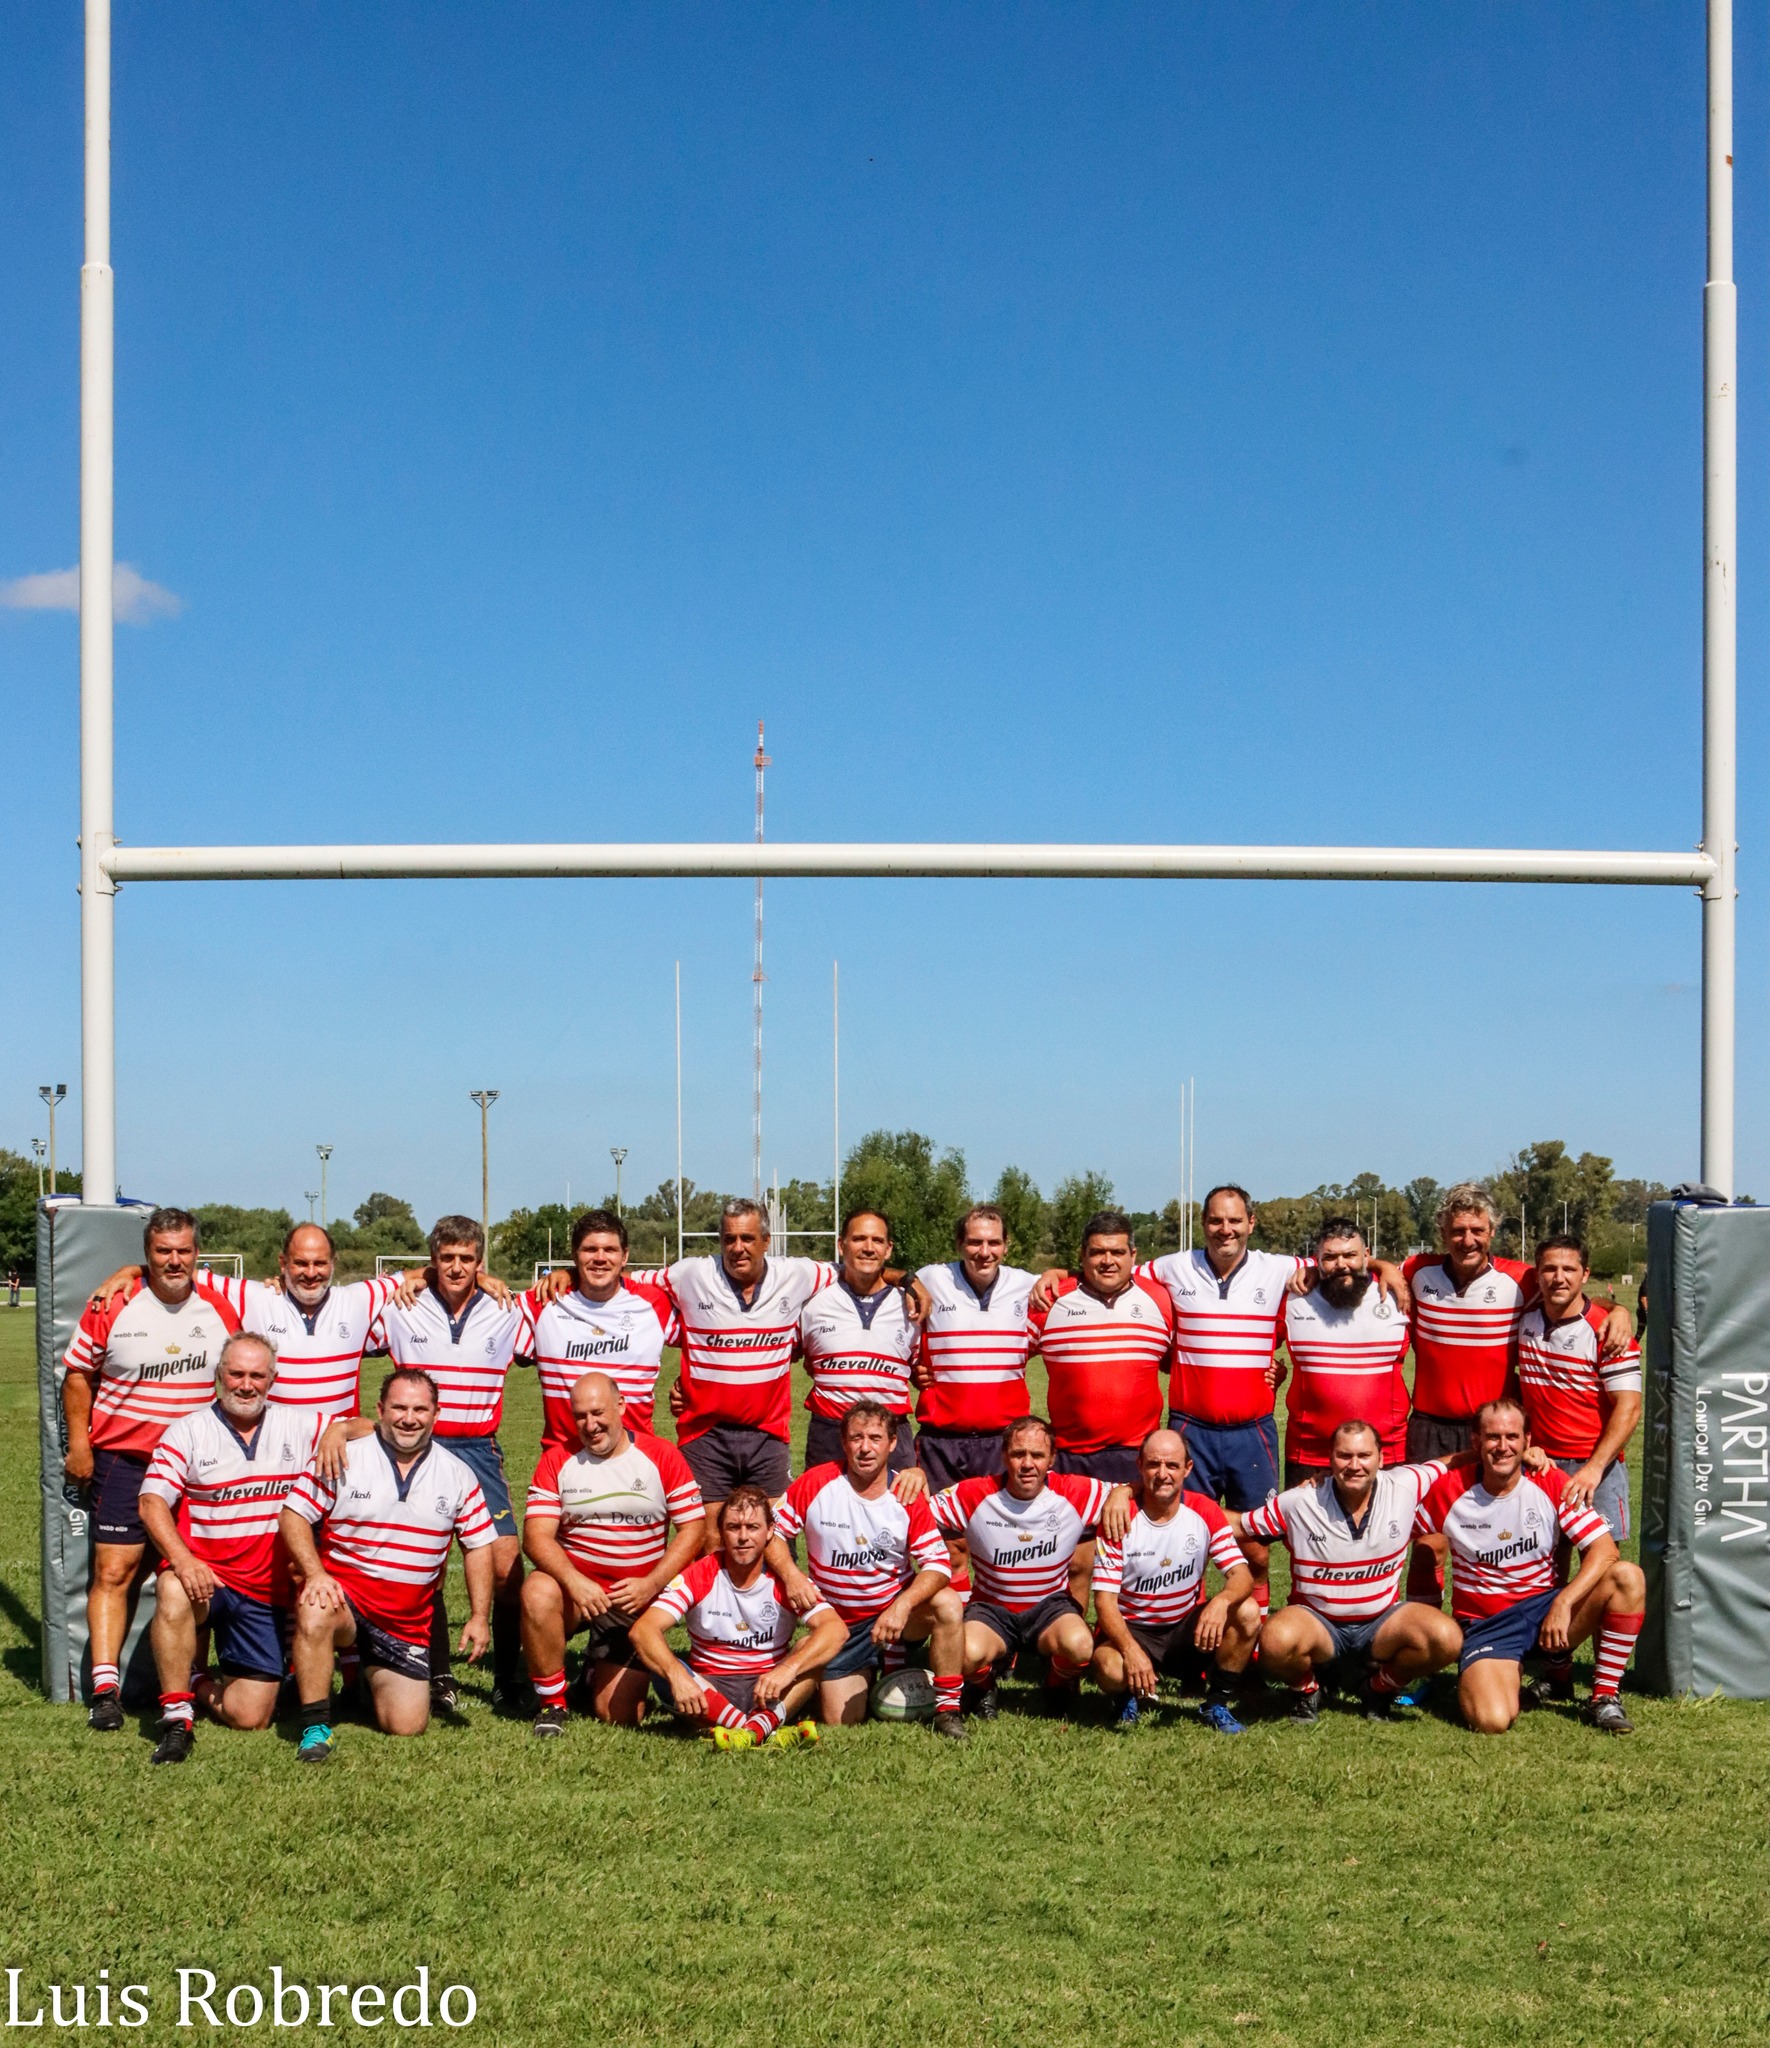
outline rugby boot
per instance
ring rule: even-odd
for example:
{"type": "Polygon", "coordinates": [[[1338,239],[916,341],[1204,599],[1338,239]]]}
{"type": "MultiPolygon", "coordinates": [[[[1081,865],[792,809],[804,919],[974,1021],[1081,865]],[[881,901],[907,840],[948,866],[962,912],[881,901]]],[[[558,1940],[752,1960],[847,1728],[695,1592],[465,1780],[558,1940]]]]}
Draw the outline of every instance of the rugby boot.
{"type": "Polygon", "coordinates": [[[935,1712],[932,1722],[932,1732],[937,1736],[948,1740],[964,1741],[968,1737],[962,1714],[957,1710],[949,1709],[935,1712]]]}
{"type": "Polygon", "coordinates": [[[119,1732],[124,1726],[124,1711],[119,1688],[107,1688],[95,1694],[89,1709],[88,1721],[90,1729],[101,1732],[119,1732]]]}
{"type": "Polygon", "coordinates": [[[531,1732],[537,1738],[559,1737],[564,1732],[568,1719],[567,1708],[558,1704],[548,1704],[541,1707],[534,1719],[531,1732]]]}
{"type": "Polygon", "coordinates": [[[328,1725],[316,1723],[304,1728],[297,1751],[297,1762],[319,1765],[329,1760],[334,1746],[333,1729],[328,1725]]]}
{"type": "Polygon", "coordinates": [[[184,1762],[194,1749],[194,1728],[190,1722],[180,1719],[163,1721],[158,1726],[159,1739],[149,1761],[154,1765],[184,1762]]]}
{"type": "Polygon", "coordinates": [[[1225,1699],[1208,1697],[1198,1710],[1198,1718],[1204,1726],[1222,1735],[1239,1735],[1246,1732],[1245,1724],[1239,1720],[1225,1699]]]}
{"type": "Polygon", "coordinates": [[[1117,1715],[1114,1725],[1117,1732],[1126,1733],[1133,1731],[1138,1727],[1141,1716],[1140,1705],[1136,1695],[1127,1695],[1117,1715]]]}
{"type": "Polygon", "coordinates": [[[710,1729],[710,1738],[715,1748],[724,1751],[753,1749],[758,1746],[754,1731],[748,1727],[732,1728],[716,1725],[710,1729]]]}
{"type": "Polygon", "coordinates": [[[1313,1726],[1318,1723],[1320,1712],[1320,1686],[1313,1686],[1306,1690],[1293,1690],[1288,1710],[1288,1718],[1294,1723],[1313,1726]]]}
{"type": "Polygon", "coordinates": [[[1634,1725],[1627,1715],[1617,1694],[1593,1695],[1586,1705],[1583,1717],[1590,1726],[1603,1732],[1619,1735],[1634,1733],[1634,1725]]]}

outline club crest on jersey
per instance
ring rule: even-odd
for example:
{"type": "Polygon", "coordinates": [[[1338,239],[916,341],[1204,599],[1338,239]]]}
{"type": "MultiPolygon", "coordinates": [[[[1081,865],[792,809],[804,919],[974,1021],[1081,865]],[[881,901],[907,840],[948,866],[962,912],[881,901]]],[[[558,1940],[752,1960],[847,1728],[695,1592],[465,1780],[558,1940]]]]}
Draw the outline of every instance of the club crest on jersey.
{"type": "Polygon", "coordinates": [[[281,1461],[287,1463],[293,1462],[295,1455],[295,1451],[292,1445],[285,1444],[280,1453],[281,1461]]]}
{"type": "Polygon", "coordinates": [[[440,1495],[435,1498],[434,1507],[436,1513],[440,1516],[447,1516],[449,1512],[448,1503],[446,1497],[440,1495]]]}
{"type": "Polygon", "coordinates": [[[1490,1286],[1484,1291],[1483,1300],[1485,1304],[1493,1304],[1496,1300],[1496,1294],[1494,1289],[1490,1286]]]}
{"type": "Polygon", "coordinates": [[[1254,1299],[1257,1305],[1265,1305],[1266,1301],[1266,1294],[1264,1288],[1256,1288],[1254,1292],[1254,1299]]]}

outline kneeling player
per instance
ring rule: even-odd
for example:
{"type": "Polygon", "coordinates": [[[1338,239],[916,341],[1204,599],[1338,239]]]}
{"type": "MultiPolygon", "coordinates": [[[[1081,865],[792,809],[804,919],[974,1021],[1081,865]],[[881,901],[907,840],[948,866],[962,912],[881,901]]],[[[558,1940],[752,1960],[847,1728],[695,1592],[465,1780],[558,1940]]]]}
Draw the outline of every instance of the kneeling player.
{"type": "Polygon", "coordinates": [[[1259,1635],[1262,1672],[1292,1688],[1291,1718],[1311,1724],[1319,1717],[1320,1675],[1331,1672],[1345,1682],[1357,1668],[1365,1672],[1361,1701],[1367,1718],[1385,1718],[1400,1691],[1456,1658],[1462,1632],[1438,1607],[1400,1598],[1415,1510],[1430,1488],[1451,1469],[1443,1460],[1384,1466],[1380,1436],[1370,1422],[1352,1419],[1338,1425],[1328,1442],[1329,1469],[1323,1477],[1288,1489],[1236,1519],[1238,1531],[1262,1545],[1282,1540],[1292,1553],[1292,1602],[1271,1616],[1259,1635]]]}
{"type": "Polygon", "coordinates": [[[1215,1501],[1184,1489],[1191,1462],[1181,1432],[1157,1428],[1139,1448],[1139,1509],[1121,1543],[1102,1537],[1095,1551],[1092,1585],[1097,1620],[1090,1674],[1103,1692],[1123,1701],[1117,1725],[1124,1730],[1137,1724],[1140,1700],[1154,1700],[1161,1675],[1203,1679],[1207,1694],[1200,1719],[1221,1734],[1245,1733],[1229,1702],[1234,1683],[1248,1665],[1260,1627],[1252,1576],[1225,1513],[1215,1501]],[[1222,1589],[1208,1601],[1204,1597],[1207,1559],[1223,1573],[1222,1589]]]}
{"type": "Polygon", "coordinates": [[[1596,1676],[1585,1718],[1605,1733],[1633,1732],[1619,1697],[1620,1679],[1643,1625],[1645,1578],[1639,1567],[1623,1561],[1603,1517],[1592,1505],[1570,1498],[1568,1477],[1554,1466],[1532,1471],[1525,1469],[1526,1421],[1519,1403],[1505,1398],[1484,1404],[1476,1418],[1477,1468],[1449,1471],[1430,1488],[1416,1513],[1415,1532],[1435,1547],[1447,1546],[1453,1566],[1453,1612],[1463,1627],[1458,1699],[1467,1725],[1478,1732],[1505,1732],[1521,1711],[1521,1660],[1533,1647],[1563,1658],[1581,1641],[1596,1635],[1596,1676]],[[1581,1551],[1579,1571],[1566,1587],[1556,1588],[1556,1547],[1562,1534],[1581,1551]]]}
{"type": "Polygon", "coordinates": [[[612,1376],[597,1372],[581,1376],[571,1390],[570,1408],[579,1440],[575,1450],[556,1444],[544,1450],[529,1489],[524,1525],[524,1550],[536,1569],[523,1584],[523,1637],[530,1678],[540,1706],[532,1731],[538,1738],[561,1734],[567,1718],[565,1654],[568,1637],[589,1630],[580,1688],[594,1715],[603,1721],[637,1726],[644,1712],[648,1676],[630,1641],[630,1624],[701,1551],[706,1513],[691,1471],[675,1445],[646,1433],[629,1432],[624,1422],[625,1394],[612,1376]]]}
{"type": "Polygon", "coordinates": [[[667,1691],[672,1710],[725,1748],[747,1748],[768,1740],[779,1746],[818,1738],[815,1722],[795,1720],[810,1705],[823,1669],[844,1643],[848,1630],[834,1610],[820,1601],[805,1616],[808,1635],[791,1649],[798,1621],[780,1580],[763,1560],[773,1525],[773,1508],[763,1488],[742,1482],[726,1493],[720,1527],[720,1549],[700,1558],[670,1583],[631,1628],[633,1648],[667,1691]],[[667,1630],[685,1620],[691,1644],[686,1664],[668,1646],[667,1630]]]}
{"type": "Polygon", "coordinates": [[[767,1558],[797,1612],[808,1613],[827,1602],[847,1627],[847,1641],[824,1668],[819,1690],[819,1715],[827,1724],[853,1723],[865,1718],[871,1674],[902,1665],[902,1643],[930,1640],[936,1701],[935,1732],[962,1737],[960,1657],[964,1605],[950,1589],[952,1566],[924,1495],[903,1503],[887,1483],[898,1418],[882,1403],[861,1400],[848,1407],[841,1421],[842,1464],[818,1463],[791,1484],[776,1516],[767,1558]],[[797,1571],[787,1542],[804,1531],[809,1577],[797,1571]]]}
{"type": "Polygon", "coordinates": [[[432,1437],[439,1406],[436,1384],[422,1369],[401,1367],[386,1375],[372,1432],[348,1444],[342,1476],[330,1481],[311,1468],[295,1485],[281,1514],[280,1531],[300,1583],[292,1661],[304,1720],[298,1760],[323,1763],[332,1751],[330,1687],[335,1653],[355,1646],[378,1723],[390,1735],[422,1734],[430,1715],[431,1605],[444,1577],[452,1538],[460,1542],[471,1609],[457,1648],[475,1662],[488,1648],[494,1578],[492,1521],[477,1479],[465,1463],[432,1437]]]}
{"type": "Polygon", "coordinates": [[[224,1341],[214,1378],[215,1402],[169,1423],[154,1451],[140,1489],[140,1520],[163,1560],[150,1635],[161,1686],[162,1723],[154,1763],[182,1762],[193,1746],[195,1705],[200,1698],[218,1722],[237,1729],[263,1729],[271,1724],[285,1665],[289,1588],[277,1554],[279,1512],[293,1483],[308,1467],[320,1426],[317,1417],[298,1407],[268,1405],[277,1370],[276,1354],[264,1337],[236,1332],[224,1341]],[[220,1684],[192,1675],[199,1627],[209,1627],[221,1674],[220,1684]],[[175,1515],[186,1506],[189,1535],[181,1535],[175,1515]]]}

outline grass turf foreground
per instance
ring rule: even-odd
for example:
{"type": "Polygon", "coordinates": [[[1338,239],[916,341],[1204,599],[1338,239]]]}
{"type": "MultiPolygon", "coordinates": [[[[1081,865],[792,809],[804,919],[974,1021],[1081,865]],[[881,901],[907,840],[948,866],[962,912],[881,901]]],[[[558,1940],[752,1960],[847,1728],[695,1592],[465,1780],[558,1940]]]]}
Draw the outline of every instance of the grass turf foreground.
{"type": "MultiPolygon", "coordinates": [[[[0,1832],[5,1887],[0,1966],[18,1968],[25,2017],[55,1984],[147,1984],[152,2018],[131,2040],[203,2041],[211,2029],[178,2030],[178,1966],[268,1988],[273,1962],[291,1981],[399,1987],[428,1965],[433,1993],[466,1982],[479,2001],[471,2029],[423,2037],[507,2044],[664,2044],[676,2048],[915,2043],[1359,2044],[1741,2043],[1765,2038],[1766,1708],[1629,1700],[1638,1735],[1606,1740],[1555,1713],[1528,1717],[1509,1738],[1478,1740],[1434,1716],[1380,1727],[1331,1711],[1313,1731],[1265,1721],[1239,1741],[1210,1735],[1175,1705],[1134,1735],[1029,1718],[1008,1686],[1001,1718],[950,1749],[914,1726],[826,1732],[818,1749],[726,1755],[660,1731],[626,1736],[579,1721],[549,1745],[491,1714],[477,1673],[465,1684],[465,1719],[403,1744],[347,1724],[332,1764],[297,1768],[290,1733],[246,1738],[205,1726],[191,1763],[150,1771],[145,1723],[104,1739],[37,1695],[37,1500],[30,1314],[0,1312],[0,1832]]],[[[504,1441],[518,1468],[539,1434],[532,1376],[515,1376],[504,1441]]],[[[394,2026],[355,2027],[339,1999],[331,2030],[253,2028],[265,2040],[389,2039],[394,2026]]]]}

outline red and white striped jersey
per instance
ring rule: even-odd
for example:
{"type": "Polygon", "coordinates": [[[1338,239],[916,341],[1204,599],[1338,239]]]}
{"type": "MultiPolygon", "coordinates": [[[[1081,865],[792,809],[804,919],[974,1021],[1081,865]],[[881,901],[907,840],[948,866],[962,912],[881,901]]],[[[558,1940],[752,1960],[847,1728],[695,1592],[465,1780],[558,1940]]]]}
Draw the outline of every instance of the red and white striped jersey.
{"type": "Polygon", "coordinates": [[[1027,1323],[1031,1344],[1042,1356],[1048,1372],[1048,1407],[1058,1449],[1080,1453],[1121,1445],[1138,1445],[1162,1420],[1161,1371],[1170,1363],[1174,1311],[1166,1289],[1159,1281],[1139,1276],[1109,1303],[1066,1277],[1048,1308],[1031,1310],[1027,1323]]]}
{"type": "Polygon", "coordinates": [[[1518,1260],[1497,1258],[1464,1288],[1458,1289],[1441,1255],[1415,1255],[1403,1267],[1412,1292],[1412,1338],[1414,1354],[1414,1410],[1449,1421],[1471,1421],[1481,1405],[1505,1393],[1513,1364],[1514,1341],[1522,1311],[1537,1297],[1535,1268],[1518,1260]]]}
{"type": "Polygon", "coordinates": [[[1067,1590],[1069,1565],[1079,1544],[1092,1535],[1110,1491],[1104,1482],[1094,1478],[1053,1472],[1039,1493],[1026,1502],[1008,1493],[1000,1478],[969,1478],[935,1495],[929,1505],[937,1528],[966,1541],[974,1599],[994,1605],[1011,1614],[1028,1611],[1053,1594],[1067,1590]]]}
{"type": "Polygon", "coordinates": [[[368,1351],[387,1354],[396,1366],[420,1368],[430,1374],[439,1391],[438,1437],[491,1436],[498,1429],[507,1375],[515,1354],[531,1355],[534,1339],[528,1314],[519,1297],[503,1308],[477,1287],[454,1317],[434,1290],[428,1286],[409,1309],[390,1301],[379,1314],[366,1339],[368,1351]]]}
{"type": "Polygon", "coordinates": [[[1290,1255],[1248,1249],[1227,1277],[1219,1277],[1202,1247],[1170,1254],[1138,1270],[1167,1286],[1175,1316],[1174,1363],[1170,1383],[1170,1406],[1179,1416],[1217,1426],[1238,1426],[1274,1413],[1275,1392],[1265,1379],[1282,1332],[1287,1285],[1301,1262],[1290,1255]]]}
{"type": "Polygon", "coordinates": [[[1609,1314],[1609,1306],[1587,1302],[1579,1315],[1551,1325],[1540,1302],[1525,1310],[1518,1329],[1517,1368],[1521,1396],[1533,1443],[1554,1458],[1588,1458],[1597,1446],[1611,1399],[1619,1393],[1643,1391],[1640,1349],[1632,1339],[1627,1349],[1609,1361],[1601,1357],[1602,1338],[1609,1314]]]}
{"type": "Polygon", "coordinates": [[[258,1600],[287,1599],[287,1575],[278,1553],[278,1520],[293,1483],[307,1470],[323,1424],[314,1414],[293,1408],[265,1408],[249,1445],[216,1402],[177,1418],[164,1432],[151,1457],[141,1492],[157,1496],[174,1512],[186,1504],[184,1538],[193,1553],[224,1585],[258,1600]]]}
{"type": "Polygon", "coordinates": [[[1335,1622],[1363,1621],[1381,1616],[1402,1597],[1401,1588],[1417,1506],[1447,1467],[1444,1460],[1381,1467],[1362,1523],[1355,1524],[1341,1503],[1331,1475],[1282,1492],[1242,1516],[1243,1531],[1263,1542],[1283,1541],[1291,1551],[1293,1600],[1335,1622]]]}
{"type": "Polygon", "coordinates": [[[1121,1544],[1103,1537],[1097,1542],[1092,1577],[1094,1593],[1112,1593],[1125,1621],[1161,1628],[1178,1622],[1204,1603],[1207,1560],[1226,1575],[1246,1563],[1222,1507],[1206,1496],[1186,1491],[1172,1517],[1156,1522],[1140,1509],[1121,1544]]]}
{"type": "Polygon", "coordinates": [[[1415,1516],[1415,1533],[1442,1533],[1449,1541],[1453,1574],[1452,1613],[1460,1621],[1493,1615],[1556,1586],[1555,1557],[1558,1533],[1582,1550],[1610,1532],[1604,1518],[1589,1506],[1576,1507],[1565,1498],[1567,1476],[1552,1465],[1539,1472],[1523,1472],[1511,1489],[1497,1496],[1487,1490],[1476,1467],[1445,1472],[1426,1493],[1415,1516]]]}
{"type": "Polygon", "coordinates": [[[946,1547],[932,1520],[926,1495],[904,1504],[887,1488],[872,1499],[859,1494],[839,1465],[828,1463],[811,1468],[791,1484],[775,1516],[775,1533],[789,1540],[804,1531],[807,1550],[807,1573],[818,1590],[845,1622],[873,1619],[923,1570],[936,1570],[950,1581],[953,1572],[946,1547]]]}
{"type": "Polygon", "coordinates": [[[746,1306],[718,1256],[699,1256],[681,1260],[665,1272],[637,1276],[663,1284],[677,1311],[681,1328],[681,1381],[687,1403],[677,1425],[678,1442],[689,1442],[719,1422],[757,1428],[786,1441],[791,1431],[791,1370],[802,1311],[814,1295],[835,1282],[834,1266],[801,1257],[768,1257],[751,1305],[746,1306]]]}
{"type": "Polygon", "coordinates": [[[916,1414],[921,1428],[960,1433],[990,1434],[1030,1411],[1025,1369],[1030,1348],[1029,1299],[1036,1275],[1003,1265],[983,1296],[977,1293],[959,1260],[923,1267],[916,1276],[932,1301],[922,1334],[924,1356],[934,1382],[920,1391],[916,1414]]]}
{"type": "Polygon", "coordinates": [[[705,1505],[692,1473],[676,1445],[648,1434],[633,1434],[621,1452],[603,1458],[558,1444],[544,1447],[528,1491],[524,1520],[555,1519],[558,1542],[585,1575],[606,1588],[620,1579],[642,1577],[656,1569],[667,1549],[667,1527],[705,1521],[705,1505]]]}
{"type": "Polygon", "coordinates": [[[858,1401],[873,1401],[899,1416],[909,1412],[910,1373],[920,1340],[920,1330],[908,1317],[901,1288],[888,1285],[870,1297],[857,1297],[844,1280],[817,1293],[800,1314],[800,1345],[812,1383],[805,1406],[814,1413],[838,1421],[858,1401]]]}
{"type": "Polygon", "coordinates": [[[577,1290],[544,1304],[533,1289],[523,1297],[532,1328],[532,1353],[540,1382],[544,1416],[542,1444],[576,1447],[579,1439],[570,1404],[571,1388],[588,1372],[602,1372],[614,1380],[623,1397],[623,1424],[630,1432],[651,1433],[654,1422],[654,1397],[664,1349],[678,1342],[678,1319],[668,1296],[660,1285],[628,1279],[607,1302],[595,1302],[577,1290]]]}
{"type": "Polygon", "coordinates": [[[664,1589],[653,1606],[674,1621],[685,1619],[690,1639],[687,1663],[695,1673],[715,1678],[721,1674],[758,1674],[772,1669],[789,1647],[800,1619],[812,1622],[830,1611],[821,1601],[803,1617],[796,1616],[777,1575],[764,1568],[748,1588],[736,1587],[716,1553],[701,1557],[664,1589]]]}
{"type": "Polygon", "coordinates": [[[285,1292],[257,1280],[214,1279],[212,1285],[230,1301],[247,1332],[264,1337],[276,1348],[278,1372],[268,1397],[273,1405],[298,1407],[325,1421],[358,1413],[361,1364],[372,1323],[398,1287],[399,1275],[387,1275],[331,1286],[310,1314],[285,1292]]]}
{"type": "Polygon", "coordinates": [[[170,1423],[211,1403],[214,1393],[214,1377],[224,1339],[240,1327],[238,1314],[222,1293],[205,1280],[198,1280],[183,1302],[167,1305],[138,1277],[110,1306],[85,1308],[64,1358],[66,1371],[83,1376],[93,1387],[90,1434],[94,1447],[147,1458],[170,1423]]]}
{"type": "Polygon", "coordinates": [[[1343,1421],[1364,1420],[1377,1430],[1385,1461],[1404,1458],[1409,1399],[1403,1366],[1411,1339],[1409,1320],[1372,1275],[1361,1299],[1351,1308],[1335,1308],[1316,1287],[1307,1294],[1287,1294],[1284,1332],[1293,1370],[1287,1393],[1286,1459],[1326,1466],[1333,1433],[1343,1421]]]}
{"type": "Polygon", "coordinates": [[[467,1466],[435,1439],[403,1478],[392,1451],[377,1431],[353,1441],[345,1448],[346,1468],[339,1483],[327,1482],[311,1466],[292,1487],[285,1506],[316,1526],[320,1560],[360,1614],[389,1633],[420,1647],[428,1643],[433,1594],[446,1569],[451,1539],[458,1539],[464,1552],[494,1543],[496,1537],[479,1483],[467,1466]]]}

